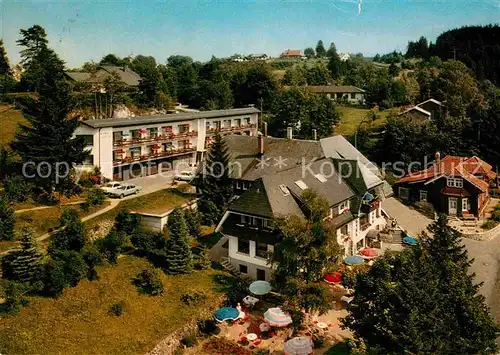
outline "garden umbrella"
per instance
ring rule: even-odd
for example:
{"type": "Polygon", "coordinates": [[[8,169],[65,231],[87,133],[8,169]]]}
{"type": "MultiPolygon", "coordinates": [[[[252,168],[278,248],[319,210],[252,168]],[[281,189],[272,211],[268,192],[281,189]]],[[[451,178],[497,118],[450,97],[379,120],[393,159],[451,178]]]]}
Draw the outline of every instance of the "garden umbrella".
{"type": "Polygon", "coordinates": [[[307,337],[296,337],[287,341],[284,346],[285,354],[290,355],[307,355],[313,353],[313,344],[311,339],[307,337]]]}
{"type": "Polygon", "coordinates": [[[249,287],[250,292],[256,295],[264,295],[270,292],[271,290],[271,286],[268,282],[260,280],[252,283],[249,287]]]}
{"type": "Polygon", "coordinates": [[[218,309],[215,313],[215,317],[217,321],[222,322],[220,321],[230,320],[234,320],[238,319],[240,313],[238,309],[230,307],[223,307],[218,309]]]}
{"type": "Polygon", "coordinates": [[[283,327],[287,326],[292,323],[292,320],[290,316],[282,311],[280,308],[270,308],[264,313],[264,317],[267,322],[272,326],[279,327],[283,327]]]}
{"type": "Polygon", "coordinates": [[[361,250],[360,249],[360,254],[365,257],[368,258],[374,258],[378,256],[378,252],[376,249],[372,248],[365,248],[361,250]]]}
{"type": "Polygon", "coordinates": [[[344,259],[344,263],[348,265],[356,265],[364,263],[364,259],[360,256],[349,256],[344,259]]]}
{"type": "Polygon", "coordinates": [[[409,245],[416,245],[418,244],[418,240],[412,237],[408,236],[407,236],[403,238],[403,243],[409,245]]]}
{"type": "Polygon", "coordinates": [[[332,284],[340,283],[342,281],[342,277],[340,272],[332,272],[334,273],[329,273],[324,275],[324,279],[327,283],[332,284]]]}

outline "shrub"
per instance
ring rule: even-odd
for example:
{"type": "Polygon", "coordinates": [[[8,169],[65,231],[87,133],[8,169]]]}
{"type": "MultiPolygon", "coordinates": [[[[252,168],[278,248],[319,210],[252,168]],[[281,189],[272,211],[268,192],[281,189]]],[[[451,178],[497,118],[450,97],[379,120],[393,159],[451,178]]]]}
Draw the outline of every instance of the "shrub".
{"type": "Polygon", "coordinates": [[[500,222],[500,208],[499,210],[495,210],[492,214],[491,220],[498,222],[500,222]]]}
{"type": "Polygon", "coordinates": [[[14,234],[15,216],[14,212],[11,207],[10,209],[9,202],[6,197],[0,195],[0,241],[5,240],[9,241],[14,239],[14,234]]]}
{"type": "Polygon", "coordinates": [[[4,303],[0,304],[0,314],[11,314],[16,313],[20,310],[21,306],[26,305],[28,301],[24,299],[24,295],[28,290],[27,286],[22,283],[12,281],[4,280],[2,283],[3,296],[5,299],[4,303]]]}
{"type": "Polygon", "coordinates": [[[120,302],[118,302],[111,304],[108,310],[109,314],[116,316],[120,316],[123,314],[124,308],[124,304],[121,300],[120,302]]]}
{"type": "Polygon", "coordinates": [[[325,338],[321,336],[313,336],[313,344],[315,349],[319,349],[323,347],[325,343],[325,338]]]}
{"type": "Polygon", "coordinates": [[[180,298],[180,299],[184,304],[189,306],[198,304],[205,299],[206,299],[206,295],[200,292],[188,292],[183,294],[180,298]]]}
{"type": "Polygon", "coordinates": [[[120,210],[115,218],[115,228],[117,232],[122,232],[126,234],[126,235],[130,235],[139,230],[140,224],[140,215],[136,214],[132,214],[125,210],[120,210]]]}
{"type": "Polygon", "coordinates": [[[500,188],[493,188],[495,189],[490,189],[490,196],[496,198],[500,198],[500,188]]]}
{"type": "Polygon", "coordinates": [[[186,347],[191,347],[197,344],[197,339],[195,335],[193,334],[191,334],[186,336],[181,339],[181,344],[182,344],[186,347]]]}
{"type": "Polygon", "coordinates": [[[432,204],[428,202],[424,201],[419,201],[415,203],[415,208],[419,210],[421,213],[430,218],[433,219],[435,218],[435,210],[432,204]]]}
{"type": "Polygon", "coordinates": [[[203,247],[199,255],[195,258],[194,263],[195,268],[199,270],[205,270],[211,267],[211,262],[210,251],[207,247],[203,247]]]}
{"type": "Polygon", "coordinates": [[[99,167],[96,166],[91,172],[84,171],[80,176],[80,178],[78,182],[81,186],[90,188],[91,187],[100,184],[102,179],[102,174],[99,168],[99,167]]]}
{"type": "Polygon", "coordinates": [[[202,320],[198,321],[197,325],[200,332],[204,334],[211,335],[217,335],[220,333],[220,329],[217,325],[215,321],[211,319],[205,319],[207,320],[202,320]]]}
{"type": "Polygon", "coordinates": [[[102,259],[101,255],[95,245],[91,244],[92,245],[86,245],[82,251],[82,256],[84,260],[88,267],[87,278],[89,281],[93,281],[99,278],[95,267],[102,263],[102,259]]]}
{"type": "Polygon", "coordinates": [[[151,253],[155,250],[164,248],[166,243],[166,238],[160,233],[156,233],[148,231],[138,231],[133,234],[131,238],[131,243],[137,250],[143,254],[147,255],[151,253]]]}
{"type": "Polygon", "coordinates": [[[154,295],[158,295],[163,293],[163,284],[161,280],[161,275],[159,270],[154,268],[148,268],[143,270],[136,276],[134,280],[134,284],[138,287],[140,292],[144,294],[154,295]]]}
{"type": "Polygon", "coordinates": [[[196,210],[189,209],[189,208],[184,211],[184,215],[189,232],[190,235],[196,238],[199,238],[201,234],[201,217],[200,213],[196,210]]]}
{"type": "Polygon", "coordinates": [[[125,242],[125,234],[112,230],[106,237],[97,241],[96,245],[100,253],[111,263],[116,263],[118,256],[122,250],[125,242]]]}
{"type": "Polygon", "coordinates": [[[498,203],[494,208],[495,211],[500,211],[500,203],[498,203]]]}
{"type": "Polygon", "coordinates": [[[5,179],[4,184],[4,190],[7,197],[9,201],[13,203],[17,203],[26,201],[31,194],[31,185],[26,182],[22,177],[18,176],[13,176],[5,179]]]}
{"type": "Polygon", "coordinates": [[[494,221],[492,220],[486,220],[481,226],[482,229],[488,230],[493,228],[498,224],[494,221]]]}
{"type": "Polygon", "coordinates": [[[101,189],[97,188],[92,188],[94,189],[91,189],[87,197],[86,202],[89,206],[99,206],[103,204],[106,198],[105,194],[104,193],[101,189]]]}
{"type": "Polygon", "coordinates": [[[217,223],[219,219],[220,213],[217,207],[212,201],[206,200],[199,200],[198,205],[198,209],[201,213],[201,223],[204,225],[209,225],[207,226],[213,225],[217,223]]]}

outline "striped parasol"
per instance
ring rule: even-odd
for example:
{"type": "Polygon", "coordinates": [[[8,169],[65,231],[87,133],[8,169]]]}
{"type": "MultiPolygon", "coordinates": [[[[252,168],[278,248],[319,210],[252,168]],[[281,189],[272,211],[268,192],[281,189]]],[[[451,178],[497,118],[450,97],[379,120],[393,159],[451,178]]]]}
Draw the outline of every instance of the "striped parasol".
{"type": "Polygon", "coordinates": [[[290,316],[284,312],[279,308],[275,307],[277,308],[270,308],[264,313],[264,317],[267,322],[272,326],[279,327],[283,327],[287,326],[292,323],[292,320],[290,316]]]}
{"type": "Polygon", "coordinates": [[[313,353],[313,344],[311,339],[307,337],[296,337],[287,341],[284,346],[285,354],[290,355],[307,355],[313,353]]]}

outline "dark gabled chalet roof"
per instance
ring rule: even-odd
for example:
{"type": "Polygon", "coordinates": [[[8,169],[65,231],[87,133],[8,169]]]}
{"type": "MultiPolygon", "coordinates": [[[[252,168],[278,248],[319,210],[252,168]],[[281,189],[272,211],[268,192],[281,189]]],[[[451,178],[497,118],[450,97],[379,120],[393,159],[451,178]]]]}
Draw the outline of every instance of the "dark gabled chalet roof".
{"type": "Polygon", "coordinates": [[[252,136],[229,135],[224,137],[227,146],[230,153],[230,159],[233,164],[233,178],[251,181],[255,180],[264,176],[271,175],[283,170],[287,170],[293,167],[301,165],[303,157],[308,164],[312,160],[316,160],[323,157],[323,152],[319,141],[314,141],[267,137],[264,137],[264,158],[269,165],[259,164],[260,160],[258,156],[258,137],[252,136]],[[279,166],[277,163],[280,156],[283,164],[279,166]]]}
{"type": "Polygon", "coordinates": [[[253,215],[267,218],[284,217],[291,215],[305,216],[300,206],[300,197],[303,191],[296,182],[300,180],[305,187],[316,191],[318,195],[326,199],[331,207],[355,196],[355,194],[343,180],[335,171],[331,160],[327,159],[322,159],[311,164],[303,175],[303,166],[296,167],[273,174],[264,176],[253,183],[251,188],[243,193],[240,197],[229,206],[229,211],[253,215]],[[320,181],[316,175],[322,171],[325,173],[324,182],[320,181]],[[288,193],[284,193],[281,186],[285,186],[288,193]]]}

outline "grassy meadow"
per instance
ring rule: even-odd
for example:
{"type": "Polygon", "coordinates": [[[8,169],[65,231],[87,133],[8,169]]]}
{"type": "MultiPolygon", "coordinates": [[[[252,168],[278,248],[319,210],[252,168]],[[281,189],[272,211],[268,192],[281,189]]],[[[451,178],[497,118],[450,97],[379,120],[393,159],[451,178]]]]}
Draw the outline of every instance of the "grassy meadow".
{"type": "Polygon", "coordinates": [[[76,287],[65,289],[63,294],[57,299],[34,297],[29,298],[30,303],[17,314],[0,320],[0,354],[49,354],[53,355],[92,354],[118,354],[122,355],[143,353],[153,348],[161,339],[189,321],[198,314],[201,307],[215,306],[215,300],[220,296],[213,278],[217,272],[212,270],[194,272],[188,275],[173,276],[161,275],[165,289],[163,294],[159,296],[140,295],[130,279],[150,264],[145,260],[130,256],[126,256],[119,259],[117,266],[103,266],[98,269],[100,280],[91,282],[83,280],[76,287]],[[207,298],[196,306],[188,306],[180,301],[181,295],[189,291],[203,292],[207,298]],[[122,316],[114,316],[108,312],[110,305],[121,301],[125,308],[122,316]]]}

